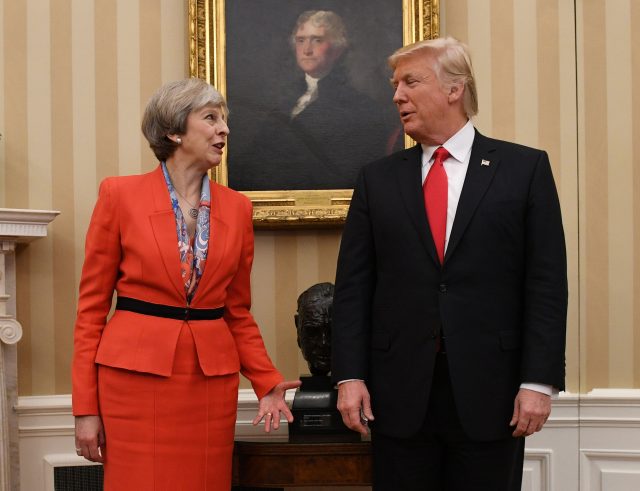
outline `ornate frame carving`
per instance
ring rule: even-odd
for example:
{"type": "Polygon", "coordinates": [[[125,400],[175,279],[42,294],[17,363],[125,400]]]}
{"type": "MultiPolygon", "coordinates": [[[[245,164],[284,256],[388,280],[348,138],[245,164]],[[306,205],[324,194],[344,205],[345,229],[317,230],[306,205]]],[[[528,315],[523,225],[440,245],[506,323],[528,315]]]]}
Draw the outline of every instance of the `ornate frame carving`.
{"type": "MultiPolygon", "coordinates": [[[[294,190],[292,191],[249,191],[243,192],[253,201],[254,211],[254,225],[258,228],[319,227],[338,226],[344,223],[353,190],[294,190]]],[[[189,38],[190,54],[189,58],[190,76],[199,77],[210,82],[226,97],[226,54],[225,0],[189,0],[189,38]]],[[[403,0],[403,38],[404,44],[439,36],[439,0],[403,0]]],[[[227,185],[227,164],[226,153],[223,162],[213,172],[213,179],[222,184],[227,185]]],[[[407,138],[406,145],[411,144],[407,138]]]]}

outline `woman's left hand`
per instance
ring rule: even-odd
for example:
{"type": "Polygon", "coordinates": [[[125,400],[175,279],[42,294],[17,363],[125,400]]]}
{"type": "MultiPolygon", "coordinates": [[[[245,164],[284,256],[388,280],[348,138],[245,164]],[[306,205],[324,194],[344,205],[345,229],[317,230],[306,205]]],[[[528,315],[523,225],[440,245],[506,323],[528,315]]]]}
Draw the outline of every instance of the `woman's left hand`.
{"type": "Polygon", "coordinates": [[[298,388],[301,384],[300,380],[295,381],[283,381],[277,385],[259,401],[259,406],[257,415],[253,421],[253,426],[258,425],[264,417],[264,428],[265,432],[270,433],[272,426],[275,431],[279,428],[281,412],[290,424],[293,420],[293,416],[288,406],[285,401],[286,390],[298,388]]]}

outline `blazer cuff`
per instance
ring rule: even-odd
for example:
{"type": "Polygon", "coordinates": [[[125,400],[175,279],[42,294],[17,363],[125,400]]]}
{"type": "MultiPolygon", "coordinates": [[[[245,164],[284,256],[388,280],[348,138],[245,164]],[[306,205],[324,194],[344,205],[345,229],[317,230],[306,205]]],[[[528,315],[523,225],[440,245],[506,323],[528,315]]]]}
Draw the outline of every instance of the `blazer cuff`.
{"type": "Polygon", "coordinates": [[[284,381],[284,377],[277,370],[268,375],[261,375],[258,381],[258,377],[255,379],[250,379],[251,381],[252,387],[256,395],[259,400],[269,393],[275,386],[284,381]]]}

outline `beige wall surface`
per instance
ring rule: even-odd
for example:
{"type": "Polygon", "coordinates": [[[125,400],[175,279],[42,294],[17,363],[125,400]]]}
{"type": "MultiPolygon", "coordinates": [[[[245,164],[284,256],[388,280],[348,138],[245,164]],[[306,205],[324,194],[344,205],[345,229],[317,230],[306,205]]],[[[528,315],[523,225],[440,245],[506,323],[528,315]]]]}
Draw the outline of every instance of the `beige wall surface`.
{"type": "Polygon", "coordinates": [[[60,210],[61,214],[50,228],[50,236],[18,251],[18,317],[24,328],[24,336],[18,346],[20,395],[70,393],[70,365],[77,287],[83,259],[84,235],[96,197],[98,182],[107,175],[137,173],[151,169],[157,165],[139,130],[141,112],[153,91],[165,81],[183,78],[188,71],[187,0],[0,0],[0,134],[0,206],[60,210]]]}
{"type": "MultiPolygon", "coordinates": [[[[640,96],[631,89],[640,83],[640,34],[632,27],[640,22],[640,6],[635,0],[441,0],[441,33],[458,37],[470,45],[478,81],[480,112],[475,122],[481,133],[548,150],[561,199],[569,260],[570,300],[567,354],[568,389],[585,392],[594,387],[640,387],[640,302],[636,302],[640,285],[640,199],[634,191],[640,184],[640,172],[635,170],[640,152],[640,96]]],[[[157,165],[139,131],[140,114],[148,97],[161,83],[187,75],[187,0],[0,0],[0,207],[57,209],[63,212],[50,227],[50,235],[19,251],[18,316],[26,334],[19,345],[20,394],[24,395],[69,393],[73,322],[85,233],[100,179],[108,175],[139,173],[157,165]]],[[[307,370],[296,345],[293,317],[298,293],[318,281],[333,281],[340,230],[257,231],[253,284],[254,311],[273,359],[290,379],[307,370]]]]}

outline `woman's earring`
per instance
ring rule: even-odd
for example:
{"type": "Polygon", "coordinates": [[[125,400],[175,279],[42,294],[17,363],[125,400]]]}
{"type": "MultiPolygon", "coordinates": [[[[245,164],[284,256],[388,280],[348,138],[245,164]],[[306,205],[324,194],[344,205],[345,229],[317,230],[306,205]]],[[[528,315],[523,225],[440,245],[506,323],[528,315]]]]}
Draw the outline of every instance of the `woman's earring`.
{"type": "Polygon", "coordinates": [[[179,137],[176,138],[176,143],[179,145],[183,144],[182,143],[182,139],[179,137]]]}

